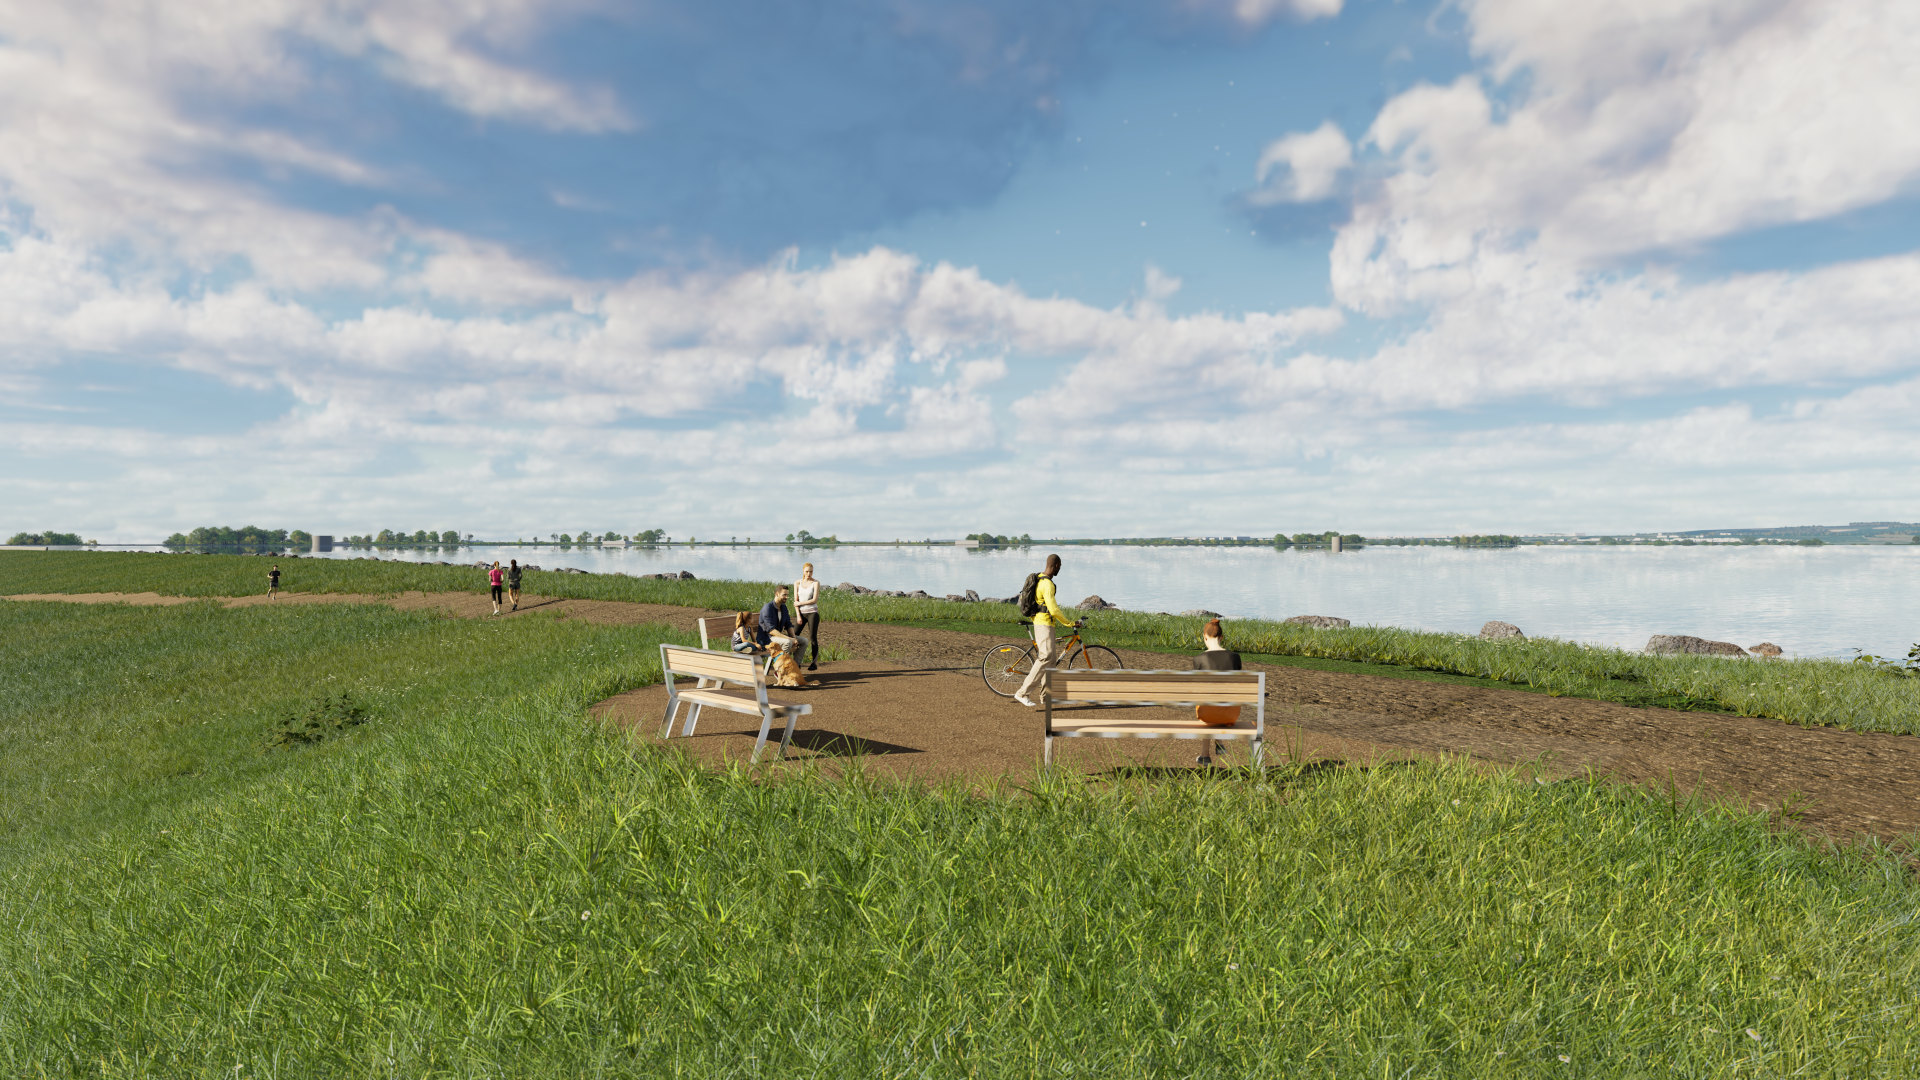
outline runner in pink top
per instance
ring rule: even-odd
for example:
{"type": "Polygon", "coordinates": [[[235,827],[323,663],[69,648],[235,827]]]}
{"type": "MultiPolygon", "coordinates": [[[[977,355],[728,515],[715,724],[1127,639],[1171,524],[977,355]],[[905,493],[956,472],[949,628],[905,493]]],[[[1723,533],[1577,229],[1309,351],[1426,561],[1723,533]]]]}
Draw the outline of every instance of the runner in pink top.
{"type": "Polygon", "coordinates": [[[502,591],[503,575],[499,562],[495,561],[489,571],[489,577],[493,607],[493,614],[497,616],[501,613],[500,606],[502,598],[502,591]]]}

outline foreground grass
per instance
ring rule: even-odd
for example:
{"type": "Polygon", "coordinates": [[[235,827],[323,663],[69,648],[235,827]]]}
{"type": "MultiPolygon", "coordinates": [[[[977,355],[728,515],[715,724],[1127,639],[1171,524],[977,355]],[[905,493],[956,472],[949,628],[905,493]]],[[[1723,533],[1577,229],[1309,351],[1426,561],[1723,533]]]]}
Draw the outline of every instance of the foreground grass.
{"type": "MultiPolygon", "coordinates": [[[[374,729],[482,706],[551,685],[559,672],[620,688],[657,681],[659,641],[693,642],[663,627],[615,628],[538,616],[498,622],[446,618],[362,605],[224,610],[213,603],[166,608],[17,602],[0,604],[0,639],[7,643],[0,681],[0,849],[72,836],[143,817],[182,798],[277,773],[290,765],[289,752],[266,752],[278,723],[342,693],[372,714],[374,729]]],[[[324,744],[297,753],[330,753],[324,744]]]]}
{"type": "MultiPolygon", "coordinates": [[[[324,653],[348,625],[363,654],[407,655],[428,695],[388,700],[377,723],[337,741],[270,756],[277,767],[155,779],[124,771],[118,798],[160,781],[171,797],[88,830],[47,830],[0,856],[0,1071],[17,1076],[1295,1076],[1901,1076],[1920,1055],[1916,890],[1901,863],[1876,849],[1840,856],[1770,832],[1763,818],[1575,780],[1540,788],[1451,766],[1275,772],[1268,778],[1103,786],[1058,777],[984,796],[814,776],[799,766],[713,774],[662,751],[638,751],[585,720],[585,704],[649,677],[643,653],[605,653],[630,627],[561,639],[495,693],[461,696],[500,654],[448,634],[491,625],[340,606],[292,612],[145,609],[143,624],[97,622],[125,612],[60,606],[61,618],[26,626],[50,655],[88,648],[112,661],[17,685],[3,729],[29,743],[69,723],[75,701],[134,711],[151,695],[129,674],[274,634],[274,654],[324,653]],[[173,641],[214,625],[186,652],[173,641]]],[[[244,712],[254,665],[206,663],[198,690],[250,740],[265,716],[244,712]]],[[[529,640],[594,628],[515,620],[529,640]]],[[[29,798],[9,773],[0,802],[29,798]]]]}
{"type": "MultiPolygon", "coordinates": [[[[1486,642],[1476,637],[1379,627],[1326,630],[1259,620],[1236,620],[1231,627],[1235,646],[1245,653],[1299,656],[1485,679],[1562,695],[1647,706],[1711,709],[1790,722],[1867,731],[1920,734],[1920,681],[1836,660],[1734,661],[1711,657],[1655,656],[1550,639],[1486,642]]],[[[68,552],[0,552],[0,578],[12,592],[152,591],[181,596],[233,596],[263,591],[265,560],[245,557],[68,552]]],[[[535,572],[527,588],[548,595],[739,610],[758,608],[771,593],[771,583],[728,581],[664,581],[621,576],[535,572]]],[[[484,591],[486,579],[472,568],[390,562],[310,559],[285,562],[292,590],[321,592],[484,591]]],[[[826,621],[929,624],[963,617],[971,625],[1019,636],[1018,614],[1011,605],[852,596],[825,589],[821,608],[826,621]]],[[[1096,615],[1094,637],[1143,648],[1193,650],[1201,619],[1111,610],[1096,615]]]]}

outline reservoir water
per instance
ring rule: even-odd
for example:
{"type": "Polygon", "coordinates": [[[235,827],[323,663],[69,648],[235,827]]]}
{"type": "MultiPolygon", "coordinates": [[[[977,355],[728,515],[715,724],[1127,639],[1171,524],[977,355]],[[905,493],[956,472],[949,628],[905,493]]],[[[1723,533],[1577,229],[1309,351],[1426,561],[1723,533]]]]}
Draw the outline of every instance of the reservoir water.
{"type": "MultiPolygon", "coordinates": [[[[927,546],[810,548],[776,546],[554,547],[382,550],[380,558],[456,562],[515,558],[544,567],[639,574],[687,570],[702,578],[793,580],[802,562],[812,560],[822,581],[945,595],[974,589],[984,596],[1011,597],[1051,549],[1062,555],[1061,594],[1073,603],[1093,594],[1126,609],[1174,612],[1204,608],[1232,617],[1275,619],[1304,614],[1332,615],[1367,624],[1473,633],[1490,618],[1517,624],[1528,634],[1639,649],[1652,634],[1689,634],[1746,645],[1775,642],[1790,655],[1848,657],[1856,650],[1903,657],[1920,635],[1920,546],[1535,547],[1482,549],[1372,547],[1338,554],[1294,549],[1041,545],[1027,549],[983,550],[927,546]]],[[[365,551],[335,550],[333,558],[365,556],[365,551]]]]}

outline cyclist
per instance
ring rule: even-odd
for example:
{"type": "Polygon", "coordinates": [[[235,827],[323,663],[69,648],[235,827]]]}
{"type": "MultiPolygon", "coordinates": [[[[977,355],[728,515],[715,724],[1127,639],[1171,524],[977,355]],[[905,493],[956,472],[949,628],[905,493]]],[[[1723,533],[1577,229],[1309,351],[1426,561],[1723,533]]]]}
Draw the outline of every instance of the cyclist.
{"type": "Polygon", "coordinates": [[[1036,646],[1032,668],[1016,693],[1015,701],[1032,708],[1036,704],[1028,694],[1039,683],[1043,672],[1055,658],[1055,627],[1076,627],[1080,625],[1059,607],[1054,579],[1060,571],[1061,561],[1057,554],[1049,554],[1046,560],[1045,569],[1039,576],[1034,598],[1041,610],[1033,616],[1033,634],[1036,646]]]}

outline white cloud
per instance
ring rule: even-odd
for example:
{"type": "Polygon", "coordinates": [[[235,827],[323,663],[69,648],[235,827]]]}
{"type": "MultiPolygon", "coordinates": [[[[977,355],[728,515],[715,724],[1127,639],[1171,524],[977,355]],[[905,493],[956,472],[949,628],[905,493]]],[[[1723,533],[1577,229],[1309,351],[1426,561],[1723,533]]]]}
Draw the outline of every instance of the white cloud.
{"type": "Polygon", "coordinates": [[[231,164],[244,161],[271,177],[306,172],[346,184],[380,188],[395,181],[378,167],[313,139],[215,116],[196,101],[286,103],[324,91],[301,48],[316,45],[347,55],[382,59],[394,79],[424,88],[471,115],[570,131],[626,130],[634,123],[604,89],[570,87],[507,60],[538,28],[540,18],[572,6],[526,0],[446,0],[437,3],[273,0],[210,5],[128,0],[49,4],[0,0],[0,185],[0,196],[31,211],[33,224],[47,234],[96,248],[123,245],[150,266],[206,270],[238,257],[267,283],[298,289],[373,287],[383,282],[399,224],[386,213],[344,218],[282,206],[231,164]]]}
{"type": "Polygon", "coordinates": [[[1544,5],[1517,0],[1478,0],[1468,5],[1474,44],[1496,79],[1513,79],[1513,104],[1498,104],[1482,80],[1468,76],[1446,87],[1424,86],[1398,96],[1381,109],[1363,142],[1385,154],[1388,174],[1358,205],[1335,245],[1332,279],[1341,302],[1372,313],[1458,295],[1524,252],[1530,259],[1584,267],[1636,252],[1687,245],[1761,225],[1810,220],[1887,199],[1920,183],[1920,128],[1904,119],[1919,85],[1910,58],[1920,46],[1920,7],[1892,0],[1839,4],[1690,0],[1680,3],[1544,5]]]}
{"type": "Polygon", "coordinates": [[[556,130],[595,132],[632,130],[637,124],[607,87],[577,88],[489,56],[474,47],[477,38],[504,52],[537,31],[540,20],[590,5],[529,0],[409,0],[403,3],[337,4],[312,14],[301,27],[350,55],[378,51],[390,58],[387,67],[394,77],[435,94],[462,111],[481,118],[521,121],[556,130]]]}
{"type": "Polygon", "coordinates": [[[1233,14],[1246,25],[1260,25],[1282,17],[1304,20],[1337,17],[1342,9],[1344,0],[1230,0],[1233,14]]]}
{"type": "Polygon", "coordinates": [[[1283,202],[1306,203],[1326,200],[1339,193],[1341,177],[1353,166],[1352,145],[1340,128],[1330,120],[1311,132],[1291,134],[1274,141],[1264,148],[1256,164],[1256,184],[1260,186],[1248,198],[1253,205],[1271,205],[1283,202]]]}

